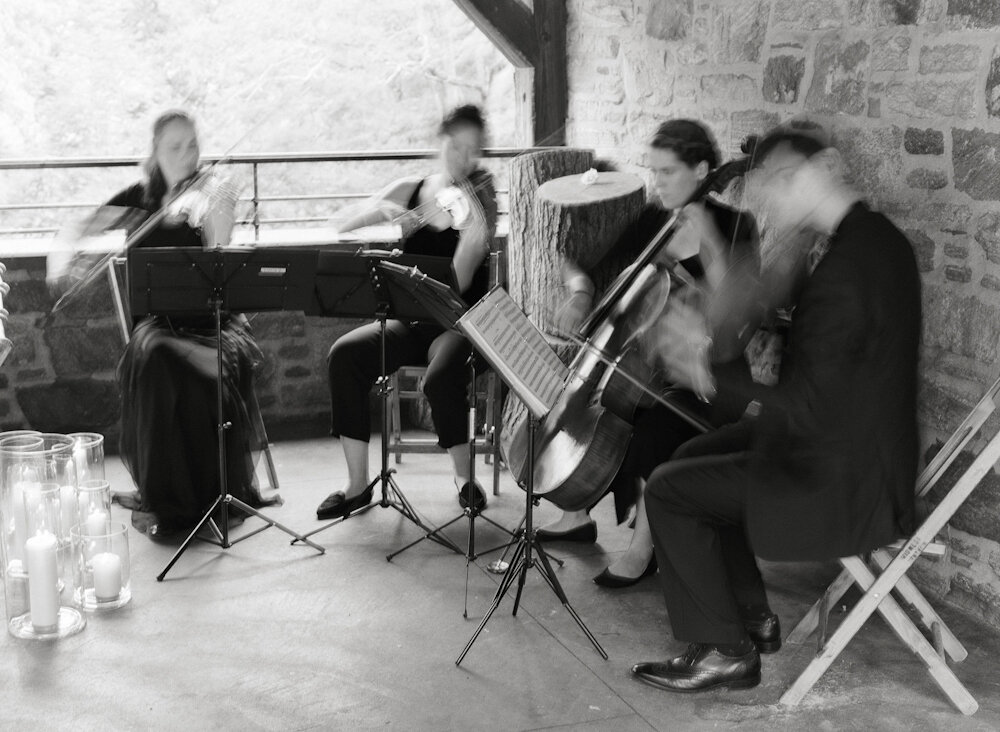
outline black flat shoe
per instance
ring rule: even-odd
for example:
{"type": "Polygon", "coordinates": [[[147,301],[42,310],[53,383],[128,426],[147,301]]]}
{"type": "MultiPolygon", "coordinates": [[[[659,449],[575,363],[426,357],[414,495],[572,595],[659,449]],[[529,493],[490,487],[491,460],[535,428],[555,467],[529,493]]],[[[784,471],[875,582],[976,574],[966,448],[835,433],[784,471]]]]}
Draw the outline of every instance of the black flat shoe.
{"type": "Polygon", "coordinates": [[[374,484],[355,497],[348,499],[343,491],[338,491],[330,495],[321,503],[316,512],[317,520],[327,520],[345,517],[371,503],[373,496],[374,484]]]}
{"type": "Polygon", "coordinates": [[[483,489],[477,481],[466,482],[459,491],[458,496],[459,505],[464,509],[468,509],[472,505],[472,510],[477,513],[483,510],[487,504],[487,498],[483,489]]]}
{"type": "Polygon", "coordinates": [[[645,577],[652,576],[657,570],[657,562],[655,553],[647,565],[646,569],[638,577],[631,577],[615,575],[607,568],[601,573],[593,578],[594,583],[600,586],[614,589],[627,587],[635,584],[645,577]]]}
{"type": "Polygon", "coordinates": [[[587,523],[570,530],[560,532],[543,529],[539,529],[535,532],[536,538],[540,541],[560,541],[584,543],[592,543],[596,542],[597,536],[597,524],[593,520],[587,523]]]}
{"type": "Polygon", "coordinates": [[[779,650],[781,646],[781,635],[779,618],[776,614],[771,613],[765,617],[758,619],[743,619],[744,627],[759,652],[765,654],[773,653],[779,650]]]}
{"type": "Polygon", "coordinates": [[[719,688],[751,688],[760,684],[760,657],[756,648],[741,656],[724,656],[714,646],[705,644],[691,644],[685,654],[665,662],[648,662],[635,665],[631,671],[636,678],[645,683],[667,691],[690,693],[719,688]]]}

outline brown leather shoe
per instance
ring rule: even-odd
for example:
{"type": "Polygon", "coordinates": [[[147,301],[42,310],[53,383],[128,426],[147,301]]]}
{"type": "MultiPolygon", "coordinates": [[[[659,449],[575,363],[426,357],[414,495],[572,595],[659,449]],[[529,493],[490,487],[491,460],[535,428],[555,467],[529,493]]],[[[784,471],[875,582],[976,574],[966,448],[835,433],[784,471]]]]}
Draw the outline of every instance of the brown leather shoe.
{"type": "Polygon", "coordinates": [[[724,656],[713,645],[692,643],[683,655],[664,662],[645,662],[633,666],[632,673],[637,679],[663,690],[686,693],[702,691],[718,688],[751,688],[760,684],[760,657],[756,648],[741,656],[724,656]]]}
{"type": "Polygon", "coordinates": [[[776,614],[772,613],[761,619],[743,619],[744,627],[760,653],[767,654],[777,652],[781,646],[781,635],[779,618],[776,614]]]}

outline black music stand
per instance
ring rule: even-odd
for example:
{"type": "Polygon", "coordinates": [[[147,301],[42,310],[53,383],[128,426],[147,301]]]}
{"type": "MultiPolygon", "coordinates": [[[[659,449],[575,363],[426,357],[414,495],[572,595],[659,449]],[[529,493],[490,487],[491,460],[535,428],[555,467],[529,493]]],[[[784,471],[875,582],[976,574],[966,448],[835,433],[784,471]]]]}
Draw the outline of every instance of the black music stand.
{"type": "MultiPolygon", "coordinates": [[[[417,512],[400,488],[393,475],[397,471],[389,466],[388,430],[389,426],[389,377],[386,366],[386,325],[389,318],[411,321],[432,321],[436,319],[410,292],[388,285],[382,275],[383,259],[390,258],[409,271],[404,265],[432,273],[446,281],[454,281],[454,275],[451,260],[447,258],[359,250],[355,253],[323,252],[319,254],[314,299],[309,314],[346,317],[369,317],[374,314],[380,324],[380,375],[376,382],[378,396],[382,401],[381,454],[379,475],[366,486],[366,491],[381,482],[381,499],[313,530],[303,535],[308,537],[342,522],[348,518],[360,515],[377,506],[394,509],[424,532],[422,537],[404,549],[426,538],[460,554],[462,550],[437,528],[427,524],[417,512]]],[[[387,561],[391,560],[398,552],[387,555],[387,561]]]]}
{"type": "MultiPolygon", "coordinates": [[[[490,607],[472,636],[454,663],[459,666],[487,624],[516,579],[517,586],[512,615],[516,616],[528,569],[535,566],[544,580],[601,656],[607,661],[608,655],[570,603],[551,565],[551,560],[537,536],[533,521],[533,507],[540,503],[534,491],[535,432],[541,418],[529,409],[527,466],[525,484],[525,512],[523,520],[523,529],[519,528],[515,533],[517,541],[511,560],[504,573],[490,607]]],[[[476,344],[476,334],[460,320],[457,327],[476,344]]],[[[519,391],[519,385],[505,378],[512,392],[520,398],[528,409],[528,403],[519,391]]],[[[493,359],[488,351],[482,350],[483,355],[503,378],[505,372],[493,359]]]]}
{"type": "MultiPolygon", "coordinates": [[[[419,304],[444,328],[455,330],[460,317],[468,308],[450,287],[428,276],[417,267],[407,267],[394,262],[382,262],[379,266],[388,290],[395,293],[397,300],[411,299],[419,304]]],[[[468,617],[467,605],[469,570],[471,562],[480,556],[510,546],[513,540],[477,553],[475,546],[475,520],[478,516],[513,538],[516,534],[484,515],[471,501],[469,506],[461,513],[438,527],[431,533],[435,535],[463,518],[468,518],[468,537],[466,553],[466,604],[462,616],[468,617]]],[[[475,370],[475,353],[468,358],[469,374],[469,388],[467,396],[469,408],[468,425],[470,484],[475,481],[475,425],[476,421],[475,370]]],[[[426,535],[388,555],[390,559],[420,542],[434,536],[426,535]]]]}
{"type": "Polygon", "coordinates": [[[229,493],[226,470],[225,431],[232,426],[224,417],[222,344],[222,311],[253,312],[283,310],[304,310],[310,296],[316,265],[316,251],[290,249],[279,252],[244,249],[218,249],[206,251],[186,248],[149,249],[137,248],[129,254],[128,269],[132,315],[204,315],[210,312],[214,317],[217,352],[217,428],[220,493],[156,579],[161,582],[194,539],[198,538],[226,549],[273,526],[308,544],[322,554],[326,550],[302,535],[275,521],[229,493]],[[264,520],[266,525],[230,541],[227,513],[230,505],[264,520]],[[201,538],[198,533],[205,524],[209,526],[214,539],[201,538]],[[216,522],[213,513],[220,507],[220,522],[216,522]]]}

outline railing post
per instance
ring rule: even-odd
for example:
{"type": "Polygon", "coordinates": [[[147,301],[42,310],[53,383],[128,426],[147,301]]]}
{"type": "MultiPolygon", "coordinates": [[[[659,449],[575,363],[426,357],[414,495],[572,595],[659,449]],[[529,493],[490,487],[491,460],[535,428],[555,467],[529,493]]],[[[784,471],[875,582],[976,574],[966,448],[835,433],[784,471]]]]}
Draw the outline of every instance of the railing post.
{"type": "Polygon", "coordinates": [[[252,163],[252,177],[253,181],[252,192],[253,221],[254,235],[254,241],[259,242],[259,230],[260,226],[259,213],[259,200],[258,177],[258,162],[252,163]]]}

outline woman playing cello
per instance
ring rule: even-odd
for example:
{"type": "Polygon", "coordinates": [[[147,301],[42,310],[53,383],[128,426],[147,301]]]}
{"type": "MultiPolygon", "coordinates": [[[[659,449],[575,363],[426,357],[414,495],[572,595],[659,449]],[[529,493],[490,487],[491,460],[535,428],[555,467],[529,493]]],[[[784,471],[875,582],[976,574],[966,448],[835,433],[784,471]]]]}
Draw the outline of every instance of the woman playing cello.
{"type": "MultiPolygon", "coordinates": [[[[697,121],[679,119],[661,123],[650,141],[647,156],[656,199],[644,209],[638,220],[626,230],[606,257],[613,258],[619,271],[629,265],[675,211],[683,206],[718,165],[718,151],[709,131],[697,121]]],[[[618,522],[624,521],[633,504],[636,508],[634,533],[629,549],[594,579],[598,585],[623,588],[656,571],[652,543],[645,515],[641,486],[655,467],[668,459],[677,447],[698,433],[694,427],[666,407],[658,406],[638,412],[634,422],[633,436],[620,469],[609,490],[614,493],[618,522]]],[[[702,289],[722,286],[727,272],[735,268],[758,268],[758,239],[753,219],[748,214],[728,207],[709,197],[704,202],[691,204],[684,212],[685,219],[663,252],[676,261],[702,289]]],[[[556,316],[556,327],[565,332],[575,331],[593,304],[594,285],[588,275],[572,263],[564,264],[563,277],[570,295],[556,316]]],[[[564,511],[559,519],[536,532],[541,540],[596,542],[597,528],[588,510],[564,511]]],[[[718,404],[708,407],[688,391],[671,398],[717,425],[737,419],[746,404],[718,404]]]]}

